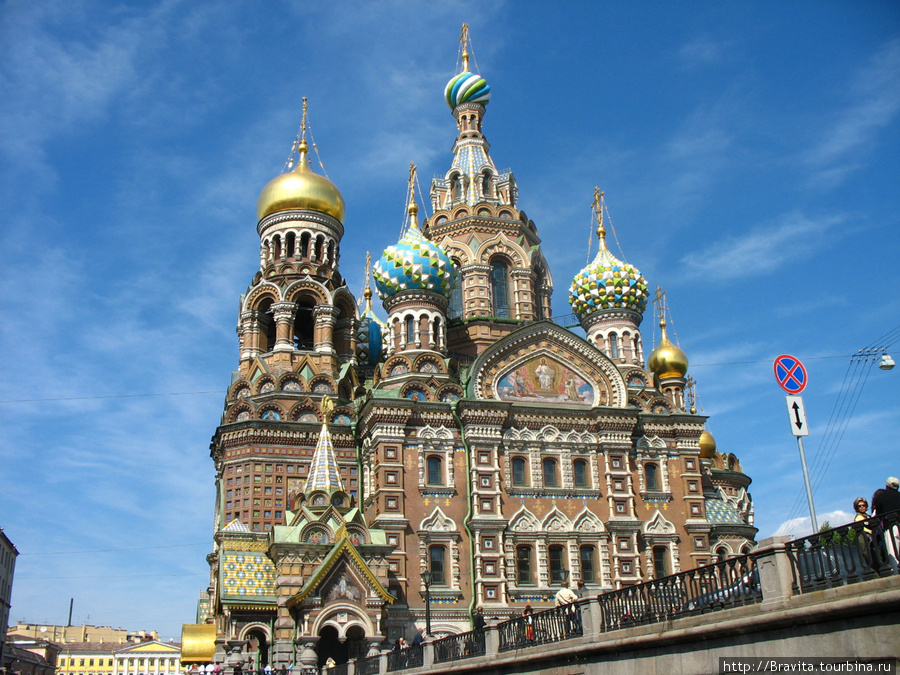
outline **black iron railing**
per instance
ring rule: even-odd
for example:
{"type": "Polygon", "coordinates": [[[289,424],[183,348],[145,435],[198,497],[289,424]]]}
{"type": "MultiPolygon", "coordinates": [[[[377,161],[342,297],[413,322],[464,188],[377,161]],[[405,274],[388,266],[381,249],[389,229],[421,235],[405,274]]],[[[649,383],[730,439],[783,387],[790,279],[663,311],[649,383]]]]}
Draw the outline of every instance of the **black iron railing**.
{"type": "Polygon", "coordinates": [[[506,651],[538,644],[556,642],[583,635],[582,614],[581,606],[586,601],[582,601],[547,610],[501,623],[498,627],[499,637],[499,651],[506,651]]]}
{"type": "Polygon", "coordinates": [[[433,642],[434,660],[437,663],[485,655],[486,651],[484,630],[477,630],[465,633],[444,637],[433,642]]]}
{"type": "Polygon", "coordinates": [[[900,511],[848,524],[789,542],[786,546],[793,573],[793,592],[801,593],[851,584],[881,576],[897,575],[900,556],[900,511]]]}
{"type": "Polygon", "coordinates": [[[424,663],[424,652],[423,645],[419,644],[392,651],[388,655],[388,671],[392,672],[421,667],[424,663]]]}
{"type": "Polygon", "coordinates": [[[761,602],[762,596],[755,561],[751,555],[745,555],[604,594],[598,597],[602,619],[600,630],[604,632],[632,626],[668,620],[682,616],[707,612],[761,602]]]}
{"type": "Polygon", "coordinates": [[[349,675],[349,665],[345,663],[343,664],[338,664],[329,668],[327,667],[322,670],[323,675],[349,675]]]}
{"type": "Polygon", "coordinates": [[[377,655],[358,660],[355,665],[356,665],[355,671],[357,675],[379,675],[380,671],[380,656],[377,655]]]}

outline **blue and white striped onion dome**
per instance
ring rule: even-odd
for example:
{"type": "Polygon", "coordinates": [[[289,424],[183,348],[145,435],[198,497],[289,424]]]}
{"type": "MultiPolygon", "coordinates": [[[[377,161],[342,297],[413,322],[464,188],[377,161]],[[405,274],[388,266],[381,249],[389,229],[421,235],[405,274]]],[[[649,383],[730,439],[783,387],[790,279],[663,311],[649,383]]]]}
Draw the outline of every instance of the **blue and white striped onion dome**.
{"type": "Polygon", "coordinates": [[[456,269],[449,257],[441,248],[427,239],[417,227],[410,227],[405,236],[395,245],[387,247],[382,256],[373,266],[373,275],[379,296],[383,300],[402,290],[427,290],[440,293],[448,298],[451,293],[456,274],[456,269]]]}
{"type": "Polygon", "coordinates": [[[478,103],[484,106],[490,101],[490,87],[481,75],[465,71],[451,78],[445,88],[445,98],[451,109],[465,102],[478,103]]]}
{"type": "Polygon", "coordinates": [[[581,318],[585,318],[595,312],[603,309],[620,308],[628,309],[643,313],[648,299],[648,290],[646,281],[637,268],[614,257],[604,245],[593,261],[576,275],[571,285],[569,299],[573,312],[581,318]]]}

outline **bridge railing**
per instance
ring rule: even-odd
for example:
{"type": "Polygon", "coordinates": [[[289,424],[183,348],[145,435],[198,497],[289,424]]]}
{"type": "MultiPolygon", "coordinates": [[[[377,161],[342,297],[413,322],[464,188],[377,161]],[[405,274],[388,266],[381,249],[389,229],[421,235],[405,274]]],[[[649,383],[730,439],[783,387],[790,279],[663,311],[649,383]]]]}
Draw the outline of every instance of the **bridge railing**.
{"type": "Polygon", "coordinates": [[[637,585],[602,594],[598,598],[602,618],[600,631],[604,632],[637,625],[669,620],[674,618],[761,602],[762,596],[758,574],[753,556],[747,554],[637,585]]]}
{"type": "Polygon", "coordinates": [[[434,652],[434,662],[438,663],[486,655],[485,630],[476,630],[460,634],[452,635],[435,640],[432,644],[434,652]]]}
{"type": "Polygon", "coordinates": [[[499,648],[500,652],[541,644],[556,642],[583,635],[582,608],[588,602],[585,600],[514,619],[498,624],[499,648]]]}
{"type": "Polygon", "coordinates": [[[380,655],[376,655],[358,660],[355,665],[355,675],[380,675],[380,663],[381,659],[380,655]]]}
{"type": "Polygon", "coordinates": [[[785,546],[791,563],[794,593],[802,593],[856,583],[881,576],[897,575],[900,556],[900,510],[886,514],[851,523],[788,542],[785,546]]]}
{"type": "Polygon", "coordinates": [[[394,672],[424,666],[424,649],[422,644],[417,645],[413,645],[388,653],[388,672],[394,672]]]}

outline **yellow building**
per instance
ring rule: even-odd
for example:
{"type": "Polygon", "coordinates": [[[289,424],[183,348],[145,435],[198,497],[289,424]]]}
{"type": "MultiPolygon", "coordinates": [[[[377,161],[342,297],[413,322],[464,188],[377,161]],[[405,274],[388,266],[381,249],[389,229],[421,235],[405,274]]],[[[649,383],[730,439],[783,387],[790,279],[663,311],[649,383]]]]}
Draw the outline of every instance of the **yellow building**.
{"type": "Polygon", "coordinates": [[[163,643],[158,641],[145,641],[134,644],[102,642],[66,643],[59,655],[57,662],[57,675],[164,675],[180,673],[180,645],[163,643]]]}

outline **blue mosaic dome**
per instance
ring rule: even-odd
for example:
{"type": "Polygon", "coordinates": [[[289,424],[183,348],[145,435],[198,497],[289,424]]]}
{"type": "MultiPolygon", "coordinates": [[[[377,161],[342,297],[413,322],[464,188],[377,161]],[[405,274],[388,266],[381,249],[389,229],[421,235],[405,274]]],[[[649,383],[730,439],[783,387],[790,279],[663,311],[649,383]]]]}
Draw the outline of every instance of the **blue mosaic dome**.
{"type": "Polygon", "coordinates": [[[573,312],[582,319],[602,309],[621,308],[642,312],[646,308],[648,293],[646,281],[637,268],[619,260],[608,251],[604,244],[594,260],[577,274],[572,283],[569,299],[573,312]]]}
{"type": "Polygon", "coordinates": [[[445,88],[445,98],[451,109],[463,103],[470,102],[485,105],[490,101],[490,88],[485,79],[478,74],[465,71],[451,78],[445,88]]]}
{"type": "Polygon", "coordinates": [[[402,290],[426,290],[440,293],[448,298],[451,292],[456,273],[456,269],[449,257],[441,248],[427,239],[417,227],[412,226],[396,245],[386,248],[380,260],[374,265],[373,274],[379,296],[383,300],[402,290]]]}

